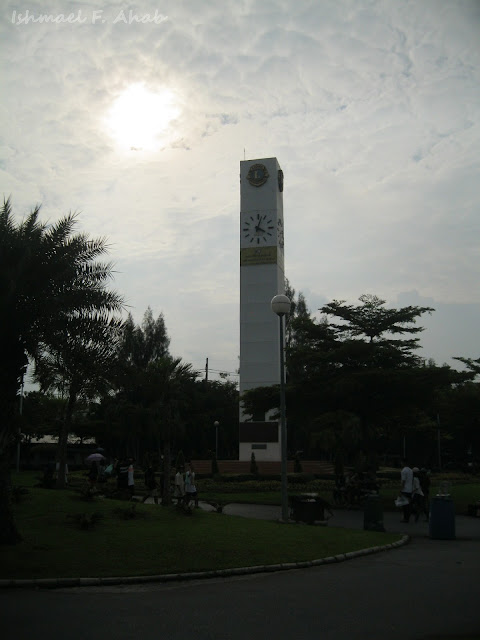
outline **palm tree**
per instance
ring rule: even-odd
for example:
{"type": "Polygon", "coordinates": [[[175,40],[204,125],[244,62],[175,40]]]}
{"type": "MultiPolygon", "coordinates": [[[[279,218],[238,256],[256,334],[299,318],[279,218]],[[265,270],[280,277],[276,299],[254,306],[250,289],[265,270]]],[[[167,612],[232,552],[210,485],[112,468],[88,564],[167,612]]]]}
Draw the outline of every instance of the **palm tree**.
{"type": "Polygon", "coordinates": [[[9,198],[0,209],[0,352],[2,356],[2,367],[0,371],[0,387],[2,391],[0,403],[0,516],[2,523],[0,530],[0,543],[17,543],[21,538],[13,517],[10,499],[10,466],[12,450],[17,437],[14,419],[16,402],[28,358],[38,359],[46,345],[52,348],[57,344],[59,331],[75,318],[84,316],[94,321],[95,314],[117,312],[123,307],[123,300],[118,294],[107,289],[106,284],[112,275],[112,263],[96,262],[108,249],[104,238],[91,240],[83,233],[73,234],[77,219],[76,214],[69,214],[56,223],[48,225],[39,221],[40,206],[36,207],[23,221],[17,224],[13,217],[9,198]]]}
{"type": "Polygon", "coordinates": [[[198,374],[189,363],[183,363],[180,358],[174,358],[170,356],[165,356],[148,365],[146,373],[145,395],[149,412],[150,429],[163,444],[163,472],[164,476],[162,504],[170,504],[171,445],[174,438],[181,434],[184,427],[185,417],[188,412],[188,401],[193,392],[192,387],[198,374]]]}
{"type": "Polygon", "coordinates": [[[85,311],[66,319],[64,326],[54,331],[49,343],[38,353],[35,364],[34,380],[40,384],[42,392],[55,391],[66,401],[60,426],[59,441],[57,456],[59,467],[57,479],[57,488],[64,488],[68,437],[71,430],[73,412],[78,399],[92,400],[100,394],[106,394],[111,386],[111,374],[117,353],[122,326],[121,320],[105,312],[91,312],[85,311]]]}

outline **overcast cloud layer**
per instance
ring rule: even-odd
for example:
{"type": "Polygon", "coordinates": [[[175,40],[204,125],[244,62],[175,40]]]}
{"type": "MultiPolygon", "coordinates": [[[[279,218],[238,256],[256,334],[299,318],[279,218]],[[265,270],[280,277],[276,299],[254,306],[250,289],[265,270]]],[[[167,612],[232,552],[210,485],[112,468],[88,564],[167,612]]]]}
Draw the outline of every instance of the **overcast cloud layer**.
{"type": "Polygon", "coordinates": [[[233,371],[239,366],[239,160],[276,156],[284,171],[286,275],[297,291],[302,290],[312,311],[333,298],[355,302],[362,293],[375,293],[393,305],[426,304],[438,310],[423,320],[422,355],[452,364],[451,356],[479,357],[480,293],[479,289],[480,27],[480,4],[474,0],[371,1],[339,0],[235,0],[123,2],[24,2],[2,2],[0,28],[3,56],[1,113],[3,126],[0,186],[4,196],[12,195],[14,209],[20,218],[37,203],[43,203],[43,219],[54,220],[71,210],[81,211],[80,226],[92,236],[108,236],[117,271],[115,287],[124,294],[137,322],[148,306],[164,314],[174,354],[202,369],[208,356],[211,369],[233,371]],[[120,149],[108,130],[107,116],[117,96],[137,83],[154,92],[172,91],[178,114],[163,134],[159,150],[120,149]],[[56,23],[40,23],[41,15],[56,17],[56,23]],[[71,23],[60,21],[71,13],[78,19],[71,23]]]}

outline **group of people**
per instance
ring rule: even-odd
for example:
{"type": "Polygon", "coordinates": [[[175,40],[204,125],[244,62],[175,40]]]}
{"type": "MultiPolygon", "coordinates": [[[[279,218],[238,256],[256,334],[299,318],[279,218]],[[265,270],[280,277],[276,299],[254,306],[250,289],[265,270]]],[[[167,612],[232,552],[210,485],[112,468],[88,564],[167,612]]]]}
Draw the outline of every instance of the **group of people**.
{"type": "Polygon", "coordinates": [[[114,471],[114,467],[113,463],[107,466],[106,462],[104,457],[91,461],[87,476],[92,489],[96,489],[96,484],[106,482],[109,477],[113,475],[114,471]]]}
{"type": "Polygon", "coordinates": [[[174,497],[177,501],[177,505],[185,504],[185,505],[190,506],[193,501],[196,505],[198,494],[195,481],[195,472],[191,463],[190,463],[186,472],[184,471],[183,467],[177,467],[175,476],[174,487],[174,497]]]}
{"type": "MultiPolygon", "coordinates": [[[[195,472],[192,464],[190,463],[186,472],[184,471],[183,467],[177,467],[174,481],[173,496],[177,501],[177,505],[184,504],[188,505],[193,501],[197,501],[197,490],[195,482],[195,472]]],[[[156,479],[154,470],[152,465],[148,463],[144,476],[144,481],[146,489],[146,493],[143,499],[143,503],[151,496],[157,505],[158,503],[158,485],[156,479]]],[[[161,492],[163,492],[163,475],[161,475],[161,492]]]]}
{"type": "MultiPolygon", "coordinates": [[[[116,476],[117,482],[117,490],[126,491],[133,497],[135,488],[135,458],[128,457],[121,460],[115,459],[113,463],[105,467],[105,460],[92,461],[87,475],[91,493],[96,490],[96,485],[102,478],[106,479],[111,476],[116,476]]],[[[187,504],[197,500],[197,490],[195,480],[195,470],[190,462],[186,471],[181,466],[176,469],[173,494],[179,504],[183,503],[187,504]]],[[[144,480],[146,492],[142,502],[146,502],[147,498],[152,498],[155,504],[159,504],[159,497],[163,492],[163,475],[160,473],[160,482],[158,482],[152,462],[148,462],[144,472],[144,480]]]]}
{"type": "Polygon", "coordinates": [[[404,505],[402,505],[403,517],[402,522],[408,523],[413,514],[416,523],[423,512],[427,522],[429,518],[429,500],[430,480],[428,472],[425,468],[420,469],[416,467],[411,468],[408,464],[406,460],[402,461],[400,494],[403,498],[404,505]]]}

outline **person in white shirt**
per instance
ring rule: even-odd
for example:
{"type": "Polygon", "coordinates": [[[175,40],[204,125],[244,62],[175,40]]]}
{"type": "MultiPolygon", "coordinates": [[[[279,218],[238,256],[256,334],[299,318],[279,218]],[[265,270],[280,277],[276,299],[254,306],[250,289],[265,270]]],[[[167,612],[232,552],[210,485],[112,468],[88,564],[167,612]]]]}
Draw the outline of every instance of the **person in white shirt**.
{"type": "Polygon", "coordinates": [[[419,467],[415,467],[412,469],[413,475],[412,501],[412,513],[414,514],[415,522],[418,522],[419,517],[422,512],[426,513],[425,504],[425,499],[423,491],[421,485],[419,476],[420,472],[419,467]]]}
{"type": "Polygon", "coordinates": [[[411,502],[413,490],[413,472],[412,470],[405,460],[402,461],[401,480],[401,493],[407,498],[409,502],[402,507],[403,513],[403,518],[402,522],[408,523],[412,512],[412,507],[411,502]]]}
{"type": "Polygon", "coordinates": [[[186,473],[185,478],[185,496],[186,504],[189,505],[191,501],[197,502],[197,491],[195,483],[195,473],[192,465],[190,462],[189,467],[186,473]]]}
{"type": "Polygon", "coordinates": [[[129,459],[128,457],[128,481],[127,479],[128,486],[128,490],[130,494],[131,498],[133,498],[134,492],[134,462],[135,462],[134,458],[130,457],[129,459]]]}
{"type": "MultiPolygon", "coordinates": [[[[65,483],[67,486],[68,482],[68,474],[69,472],[67,463],[65,463],[65,483]]],[[[57,460],[55,470],[55,481],[58,477],[60,466],[60,464],[57,460]]]]}
{"type": "Polygon", "coordinates": [[[177,500],[177,505],[180,505],[184,500],[185,491],[184,490],[184,483],[183,470],[179,466],[176,471],[174,489],[174,496],[177,500]]]}

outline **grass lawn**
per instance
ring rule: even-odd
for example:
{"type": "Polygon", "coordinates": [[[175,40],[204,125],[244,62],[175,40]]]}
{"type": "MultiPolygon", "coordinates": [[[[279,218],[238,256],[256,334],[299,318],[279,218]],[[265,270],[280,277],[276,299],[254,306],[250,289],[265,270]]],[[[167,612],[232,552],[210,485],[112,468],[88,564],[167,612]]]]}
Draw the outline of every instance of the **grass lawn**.
{"type": "Polygon", "coordinates": [[[0,578],[94,577],[165,574],[293,562],[311,560],[396,541],[400,536],[393,534],[303,525],[290,525],[223,515],[196,510],[190,517],[172,507],[136,504],[135,509],[140,517],[128,520],[122,518],[116,511],[132,509],[132,503],[97,498],[91,502],[82,501],[74,492],[31,488],[29,493],[16,507],[17,523],[25,540],[16,546],[0,547],[0,578]],[[90,515],[94,513],[102,516],[92,529],[81,530],[74,520],[75,513],[90,515]]]}

